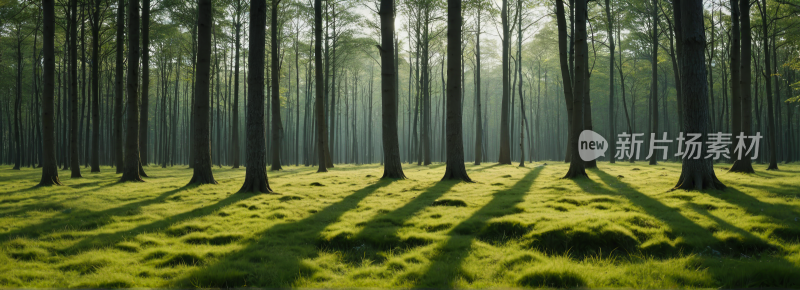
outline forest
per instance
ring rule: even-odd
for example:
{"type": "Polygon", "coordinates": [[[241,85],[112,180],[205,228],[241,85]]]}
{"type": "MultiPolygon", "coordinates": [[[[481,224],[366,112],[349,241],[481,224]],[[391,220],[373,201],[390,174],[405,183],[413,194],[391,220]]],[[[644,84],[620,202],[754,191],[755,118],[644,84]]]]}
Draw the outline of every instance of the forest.
{"type": "Polygon", "coordinates": [[[388,288],[487,288],[491,287],[602,288],[689,288],[800,287],[800,49],[800,0],[787,0],[349,0],[0,0],[0,288],[229,288],[233,287],[388,288]]]}

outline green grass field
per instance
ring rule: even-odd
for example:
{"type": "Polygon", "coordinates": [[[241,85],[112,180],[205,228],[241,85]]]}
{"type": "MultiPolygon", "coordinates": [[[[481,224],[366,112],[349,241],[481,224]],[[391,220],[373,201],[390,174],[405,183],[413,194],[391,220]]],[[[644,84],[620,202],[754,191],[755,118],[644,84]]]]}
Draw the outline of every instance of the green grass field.
{"type": "Polygon", "coordinates": [[[381,181],[382,166],[338,166],[330,172],[317,175],[315,168],[292,167],[269,176],[274,195],[235,194],[243,182],[244,170],[214,169],[219,185],[186,187],[192,170],[149,167],[146,183],[118,183],[112,168],[102,168],[104,174],[85,173],[82,179],[61,178],[66,187],[36,188],[41,171],[0,169],[0,287],[240,287],[244,286],[333,288],[342,287],[448,287],[467,288],[512,287],[618,287],[635,288],[800,287],[800,165],[781,165],[781,172],[764,172],[765,165],[757,165],[758,173],[750,175],[725,173],[724,164],[717,165],[717,174],[730,189],[706,192],[668,191],[678,179],[681,165],[672,163],[650,166],[644,163],[600,164],[601,169],[588,171],[590,179],[560,180],[568,165],[533,163],[526,167],[487,165],[466,167],[476,183],[439,182],[445,167],[439,163],[428,167],[408,165],[404,168],[409,180],[381,181]]]}

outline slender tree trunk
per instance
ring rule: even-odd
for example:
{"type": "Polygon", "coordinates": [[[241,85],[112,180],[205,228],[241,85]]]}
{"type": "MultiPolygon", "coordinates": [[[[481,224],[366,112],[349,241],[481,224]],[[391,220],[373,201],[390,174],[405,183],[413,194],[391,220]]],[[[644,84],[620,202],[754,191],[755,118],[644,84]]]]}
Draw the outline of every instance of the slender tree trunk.
{"type": "MultiPolygon", "coordinates": [[[[587,4],[586,0],[575,0],[575,10],[576,14],[575,21],[575,62],[574,75],[575,77],[572,98],[573,107],[572,118],[572,126],[569,131],[571,136],[568,147],[571,152],[570,168],[564,178],[570,179],[580,177],[586,177],[585,166],[585,162],[580,158],[579,151],[579,144],[578,139],[583,129],[584,121],[584,99],[587,87],[585,83],[588,77],[588,56],[587,33],[586,25],[587,21],[587,4]]],[[[557,9],[561,10],[558,6],[562,6],[557,3],[557,9]]],[[[565,81],[565,88],[569,86],[565,81]]],[[[561,0],[556,1],[561,2],[561,0]]]]}
{"type": "MultiPolygon", "coordinates": [[[[752,42],[750,18],[750,2],[746,1],[740,0],[738,4],[740,20],[741,38],[739,62],[739,90],[733,90],[739,92],[739,99],[738,103],[734,92],[734,103],[740,104],[738,110],[736,104],[733,105],[734,112],[733,117],[734,122],[740,122],[739,132],[734,125],[734,134],[738,135],[751,136],[752,130],[752,117],[751,80],[752,76],[751,69],[751,48],[752,42]]],[[[754,173],[751,160],[745,156],[741,159],[734,162],[729,171],[731,172],[754,173]]]]}
{"type": "Polygon", "coordinates": [[[79,135],[78,118],[78,100],[77,43],[78,34],[77,25],[78,18],[77,13],[77,0],[70,0],[70,4],[71,9],[70,18],[71,25],[70,25],[69,62],[69,107],[70,111],[69,116],[69,161],[72,178],[78,178],[82,177],[80,171],[80,152],[78,146],[79,135]]]}
{"type": "MultiPolygon", "coordinates": [[[[681,8],[672,6],[681,13],[682,28],[680,40],[683,44],[681,71],[685,99],[683,100],[685,109],[683,131],[689,134],[698,133],[705,136],[709,130],[708,86],[704,52],[706,44],[703,21],[703,5],[702,0],[674,0],[673,5],[678,2],[681,8]]],[[[697,159],[691,158],[684,158],[682,165],[682,172],[675,189],[697,190],[710,189],[724,190],[725,186],[717,179],[713,167],[713,160],[704,158],[697,159]]]]}
{"type": "MultiPolygon", "coordinates": [[[[315,50],[314,54],[315,60],[315,80],[316,84],[315,91],[315,109],[317,137],[318,161],[319,166],[317,172],[326,172],[330,154],[328,153],[327,134],[327,127],[325,117],[325,108],[323,105],[323,100],[325,93],[327,81],[323,79],[322,44],[322,0],[314,0],[314,9],[315,13],[314,20],[315,50]]],[[[251,35],[253,35],[252,28],[251,29],[251,35]]]]}
{"type": "Polygon", "coordinates": [[[124,94],[123,90],[124,84],[123,77],[124,79],[124,40],[125,6],[123,0],[118,0],[116,42],[115,83],[114,121],[114,153],[114,164],[116,167],[116,173],[123,173],[124,161],[123,156],[123,140],[122,136],[123,132],[122,127],[124,94]]]}
{"type": "Polygon", "coordinates": [[[478,8],[477,22],[477,26],[475,48],[476,67],[475,70],[475,95],[476,99],[475,103],[476,109],[476,115],[475,126],[476,130],[475,143],[475,165],[480,165],[483,160],[483,145],[482,114],[481,105],[482,107],[481,98],[481,58],[480,45],[481,23],[481,7],[478,8]]]}
{"type": "Polygon", "coordinates": [[[768,24],[767,5],[766,0],[757,1],[761,13],[762,31],[762,45],[764,53],[764,71],[767,105],[767,120],[768,134],[767,138],[769,149],[769,165],[767,170],[778,170],[777,159],[777,147],[774,110],[772,87],[772,77],[773,79],[770,55],[769,34],[768,24]]]}
{"type": "Polygon", "coordinates": [[[100,139],[100,118],[99,101],[100,87],[99,85],[100,77],[99,73],[100,34],[101,19],[100,0],[94,0],[94,13],[92,25],[92,65],[91,69],[92,89],[92,135],[91,172],[100,172],[99,165],[99,157],[100,149],[99,145],[100,139]]]}
{"type": "MultiPolygon", "coordinates": [[[[614,80],[615,48],[613,33],[613,20],[611,13],[610,0],[605,0],[605,9],[607,24],[607,38],[609,49],[609,106],[608,121],[610,141],[610,148],[616,148],[616,131],[614,113],[614,108],[615,104],[614,100],[615,86],[614,80]]],[[[616,157],[612,156],[608,159],[610,163],[615,163],[616,157]]]]}
{"type": "MultiPolygon", "coordinates": [[[[658,15],[658,0],[653,0],[651,6],[652,11],[651,14],[652,21],[651,44],[651,95],[652,105],[650,109],[651,113],[651,138],[658,135],[658,49],[659,41],[658,37],[659,33],[658,24],[659,24],[658,15]]],[[[653,165],[658,164],[657,159],[657,154],[652,154],[648,164],[653,165]]]]}
{"type": "Polygon", "coordinates": [[[460,180],[470,182],[472,181],[465,170],[462,126],[461,63],[461,43],[462,33],[461,0],[447,0],[447,67],[448,71],[447,76],[447,127],[446,138],[447,146],[446,169],[443,180],[460,180]]]}
{"type": "Polygon", "coordinates": [[[140,175],[139,136],[139,96],[138,91],[139,69],[139,12],[138,1],[129,1],[128,20],[128,52],[127,95],[128,99],[127,104],[127,121],[125,154],[123,174],[120,181],[124,182],[131,181],[143,182],[140,175]]]}
{"type": "MultiPolygon", "coordinates": [[[[193,137],[192,146],[196,146],[194,160],[189,161],[194,163],[194,168],[193,176],[188,184],[217,184],[212,172],[212,165],[210,141],[209,114],[210,107],[211,51],[211,43],[213,24],[213,15],[212,0],[199,0],[198,5],[198,53],[197,57],[196,92],[194,106],[195,133],[193,137]]],[[[259,55],[254,52],[253,55],[259,55]]]]}
{"type": "Polygon", "coordinates": [[[54,85],[55,63],[55,5],[54,0],[42,0],[43,16],[43,80],[42,109],[42,143],[43,147],[42,162],[42,176],[38,185],[42,186],[61,185],[58,174],[56,155],[56,145],[54,119],[54,101],[55,89],[54,85]]]}
{"type": "Polygon", "coordinates": [[[510,81],[509,61],[510,47],[508,4],[508,0],[502,0],[501,14],[502,28],[502,33],[501,40],[502,44],[501,53],[502,57],[501,61],[502,77],[502,92],[501,109],[500,132],[500,140],[499,157],[498,162],[501,164],[511,164],[509,123],[510,81]]]}
{"type": "Polygon", "coordinates": [[[247,80],[249,84],[246,121],[246,171],[244,184],[239,192],[268,193],[272,192],[268,182],[266,167],[265,127],[264,108],[265,97],[264,84],[265,65],[264,63],[266,30],[265,32],[267,3],[264,1],[251,2],[250,13],[248,61],[248,76],[247,80]]]}
{"type": "Polygon", "coordinates": [[[379,13],[381,24],[381,45],[380,49],[381,65],[381,84],[382,106],[382,133],[384,160],[384,173],[382,178],[405,179],[401,161],[398,135],[397,114],[398,116],[397,108],[398,104],[395,77],[396,72],[395,68],[394,25],[395,18],[394,11],[394,0],[381,0],[379,13]]]}
{"type": "Polygon", "coordinates": [[[283,138],[283,126],[281,121],[280,104],[280,65],[279,54],[280,46],[278,36],[278,12],[280,0],[272,0],[270,29],[271,37],[271,66],[272,76],[271,81],[272,85],[271,100],[272,150],[272,157],[271,170],[275,171],[282,170],[281,162],[280,149],[283,138]]]}

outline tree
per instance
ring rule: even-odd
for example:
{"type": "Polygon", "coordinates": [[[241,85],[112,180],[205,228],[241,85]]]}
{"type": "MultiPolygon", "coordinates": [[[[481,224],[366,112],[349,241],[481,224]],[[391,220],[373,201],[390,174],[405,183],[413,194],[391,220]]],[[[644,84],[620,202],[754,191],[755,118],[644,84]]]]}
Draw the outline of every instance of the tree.
{"type": "Polygon", "coordinates": [[[94,0],[94,12],[92,16],[92,65],[91,70],[92,78],[92,135],[91,172],[100,172],[99,165],[99,155],[100,127],[99,96],[100,92],[99,88],[100,75],[99,77],[100,41],[100,28],[102,24],[101,11],[101,0],[94,0]]]}
{"type": "Polygon", "coordinates": [[[264,113],[264,73],[265,69],[264,58],[265,51],[266,1],[252,1],[250,9],[249,43],[248,66],[249,73],[247,81],[250,88],[247,93],[248,98],[246,122],[246,134],[247,138],[246,145],[246,171],[245,180],[240,192],[271,193],[266,170],[266,157],[264,113]]]}
{"type": "Polygon", "coordinates": [[[766,0],[757,1],[756,2],[758,5],[761,16],[762,28],[762,43],[764,54],[764,74],[767,103],[767,117],[769,156],[769,164],[767,170],[778,170],[777,161],[777,148],[774,110],[772,84],[772,68],[770,64],[770,49],[768,27],[769,29],[768,21],[767,4],[766,0]]]}
{"type": "Polygon", "coordinates": [[[122,120],[123,112],[123,88],[124,84],[123,80],[124,68],[123,64],[124,60],[124,21],[125,15],[124,6],[124,0],[118,0],[117,6],[116,41],[115,84],[114,119],[114,159],[116,167],[116,173],[123,173],[124,162],[123,155],[122,120]]]}
{"type": "Polygon", "coordinates": [[[236,0],[234,4],[235,14],[234,18],[235,40],[235,55],[234,78],[233,109],[231,127],[231,150],[230,154],[232,166],[234,169],[239,168],[239,156],[240,152],[239,137],[239,76],[240,46],[242,21],[244,10],[243,0],[236,0]]]}
{"type": "Polygon", "coordinates": [[[213,10],[211,0],[199,0],[198,5],[198,40],[198,44],[196,83],[194,106],[194,133],[192,146],[196,148],[193,162],[193,176],[188,184],[217,184],[212,173],[212,164],[210,142],[209,113],[210,107],[211,53],[211,43],[213,24],[213,10]]]}
{"type": "Polygon", "coordinates": [[[499,158],[498,162],[501,164],[511,164],[510,146],[509,119],[510,87],[510,70],[509,66],[510,42],[510,28],[508,10],[508,0],[502,0],[501,16],[502,24],[502,38],[501,36],[502,48],[501,52],[502,58],[502,91],[501,110],[500,133],[500,145],[499,158]]]}
{"type": "Polygon", "coordinates": [[[128,8],[128,48],[129,54],[128,54],[127,91],[127,122],[124,158],[124,167],[122,176],[120,181],[125,182],[132,181],[139,182],[143,182],[140,173],[139,138],[139,98],[138,91],[139,69],[139,12],[138,1],[130,0],[128,8]]]}
{"type": "MultiPolygon", "coordinates": [[[[146,165],[149,163],[148,145],[149,119],[149,100],[150,78],[150,4],[150,0],[142,0],[141,15],[141,43],[142,47],[141,54],[141,90],[140,109],[139,142],[139,156],[141,164],[146,165]]],[[[140,164],[140,176],[147,177],[143,169],[140,164]]],[[[128,0],[137,2],[137,0],[128,0]]]]}
{"type": "Polygon", "coordinates": [[[446,125],[446,139],[447,145],[446,168],[443,180],[460,180],[468,182],[472,181],[466,171],[464,161],[464,154],[462,130],[462,115],[461,66],[462,56],[461,45],[462,31],[461,0],[447,0],[447,93],[446,108],[447,112],[446,125]]]}
{"type": "Polygon", "coordinates": [[[77,43],[78,33],[77,26],[78,22],[77,9],[77,0],[70,0],[70,4],[71,9],[70,16],[70,34],[71,34],[69,46],[69,68],[70,72],[69,101],[70,112],[69,115],[70,119],[69,140],[69,161],[72,178],[81,178],[80,168],[78,142],[78,84],[77,61],[77,43]]]}
{"type": "Polygon", "coordinates": [[[280,62],[279,55],[280,45],[278,35],[280,28],[278,24],[278,12],[280,0],[272,0],[270,29],[271,35],[271,69],[272,73],[271,86],[271,99],[272,145],[272,157],[271,170],[275,171],[282,170],[280,154],[280,149],[283,138],[283,126],[281,122],[280,107],[280,62]]]}
{"type": "Polygon", "coordinates": [[[325,119],[323,101],[325,93],[325,81],[323,77],[322,48],[322,4],[321,0],[314,0],[314,6],[315,12],[314,21],[314,34],[315,80],[315,110],[317,138],[317,148],[319,156],[318,162],[319,164],[318,172],[327,172],[327,166],[330,160],[330,156],[327,141],[327,127],[325,119]]]}
{"type": "MultiPolygon", "coordinates": [[[[574,85],[572,91],[572,103],[573,111],[571,116],[572,124],[569,129],[570,138],[568,146],[571,156],[569,169],[564,178],[570,179],[580,177],[586,177],[585,166],[585,162],[580,158],[579,151],[579,136],[583,130],[584,118],[584,105],[583,101],[587,87],[585,83],[588,76],[588,56],[587,33],[586,25],[587,19],[587,4],[586,0],[575,0],[575,51],[574,74],[574,85]]],[[[557,0],[557,17],[563,17],[563,1],[557,0]]],[[[562,42],[561,26],[559,28],[559,43],[562,42]]],[[[569,82],[564,81],[564,88],[569,87],[569,82]]],[[[562,75],[564,73],[562,63],[562,75]]]]}
{"type": "Polygon", "coordinates": [[[58,176],[58,170],[56,160],[54,114],[55,78],[55,55],[54,51],[55,25],[55,5],[54,0],[42,0],[43,16],[43,80],[42,111],[42,144],[43,148],[42,155],[42,175],[39,186],[43,186],[62,185],[58,176]]]}
{"type": "Polygon", "coordinates": [[[475,165],[480,165],[483,160],[482,152],[483,150],[483,136],[482,123],[483,125],[481,106],[481,59],[480,42],[481,26],[481,18],[482,6],[478,5],[477,13],[477,27],[475,35],[476,35],[475,48],[475,99],[475,112],[476,116],[475,123],[475,128],[476,132],[475,139],[475,165]]]}
{"type": "Polygon", "coordinates": [[[381,24],[381,46],[379,46],[381,61],[381,85],[382,107],[382,118],[383,128],[382,133],[384,156],[384,173],[382,178],[406,179],[405,178],[400,157],[397,120],[398,116],[397,94],[395,78],[396,71],[394,38],[394,0],[381,0],[379,13],[381,24]]]}
{"type": "MultiPolygon", "coordinates": [[[[750,1],[739,0],[739,12],[741,35],[740,39],[741,43],[740,46],[741,52],[739,58],[739,89],[740,103],[738,111],[734,104],[732,119],[735,122],[740,119],[739,132],[733,131],[734,135],[738,136],[740,131],[746,136],[752,136],[752,105],[751,81],[752,77],[751,68],[752,59],[751,61],[752,42],[750,18],[750,1]]],[[[755,172],[752,166],[751,159],[746,157],[740,160],[736,160],[729,170],[730,172],[753,173],[755,172]]],[[[688,91],[684,89],[684,98],[689,98],[688,91]]],[[[682,64],[687,63],[682,60],[682,64]]],[[[680,71],[684,72],[683,67],[680,71]]],[[[682,79],[686,77],[682,75],[682,79]]]]}
{"type": "MultiPolygon", "coordinates": [[[[674,0],[672,4],[678,3],[680,7],[673,6],[681,15],[681,41],[683,45],[681,70],[684,108],[684,122],[682,126],[683,132],[689,134],[698,133],[704,136],[709,132],[709,123],[708,90],[704,51],[706,43],[703,20],[703,0],[674,0]]],[[[674,189],[696,190],[711,189],[722,190],[726,188],[716,177],[713,167],[713,160],[705,158],[696,159],[692,158],[684,158],[682,165],[682,171],[678,182],[674,189]]]]}
{"type": "MultiPolygon", "coordinates": [[[[615,52],[615,48],[613,32],[613,19],[611,15],[611,7],[610,0],[605,0],[605,10],[607,25],[607,38],[609,49],[609,110],[608,121],[610,141],[610,148],[616,148],[614,109],[614,67],[615,63],[614,58],[615,52]]],[[[613,155],[610,159],[610,163],[615,163],[615,158],[613,155]]]]}

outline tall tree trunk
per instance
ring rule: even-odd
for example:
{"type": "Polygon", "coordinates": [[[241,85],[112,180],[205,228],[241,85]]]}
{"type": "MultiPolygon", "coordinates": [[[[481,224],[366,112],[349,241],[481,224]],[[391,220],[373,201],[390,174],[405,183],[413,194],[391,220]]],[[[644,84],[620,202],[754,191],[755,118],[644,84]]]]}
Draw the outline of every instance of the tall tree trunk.
{"type": "Polygon", "coordinates": [[[91,172],[100,172],[99,163],[99,157],[100,149],[99,145],[100,137],[100,122],[99,99],[100,90],[99,81],[100,83],[99,66],[100,35],[101,19],[100,0],[94,0],[94,14],[92,24],[92,65],[91,69],[92,89],[92,135],[91,172]]]}
{"type": "MultiPolygon", "coordinates": [[[[609,106],[608,121],[610,141],[610,148],[616,148],[616,131],[614,113],[614,108],[615,104],[614,99],[615,87],[614,78],[615,48],[613,32],[613,20],[611,13],[610,0],[605,0],[605,9],[607,24],[607,39],[609,47],[609,106]]],[[[615,163],[616,157],[612,156],[608,159],[610,163],[615,163]]]]}
{"type": "MultiPolygon", "coordinates": [[[[211,41],[213,26],[213,10],[211,0],[199,0],[198,5],[198,53],[197,58],[196,91],[194,106],[195,134],[193,138],[192,146],[196,146],[194,160],[189,161],[194,163],[194,168],[193,176],[188,184],[217,184],[212,173],[212,165],[210,141],[209,114],[210,107],[211,51],[211,41]]],[[[253,51],[253,55],[264,55],[262,54],[257,54],[253,51]]]]}
{"type": "Polygon", "coordinates": [[[275,171],[282,170],[280,153],[281,143],[283,139],[283,126],[281,121],[280,106],[280,66],[279,53],[280,47],[278,35],[279,28],[278,23],[278,12],[280,0],[272,0],[270,29],[271,37],[271,49],[270,53],[271,57],[271,84],[271,100],[272,150],[272,157],[271,170],[275,171]]]}
{"type": "Polygon", "coordinates": [[[56,155],[56,145],[54,119],[54,106],[55,84],[54,80],[55,68],[55,5],[54,0],[42,0],[43,16],[43,83],[42,106],[42,143],[43,147],[42,162],[42,176],[38,185],[42,186],[61,185],[58,174],[56,155]]]}
{"type": "MultiPolygon", "coordinates": [[[[149,145],[148,136],[149,128],[148,124],[149,102],[150,71],[149,67],[150,61],[150,54],[149,50],[150,40],[149,34],[150,20],[150,0],[142,0],[141,25],[141,43],[142,47],[141,52],[142,57],[141,70],[141,86],[140,115],[139,138],[140,162],[144,165],[149,164],[148,145],[149,145]]],[[[140,176],[147,177],[143,169],[144,168],[140,168],[140,176]]]]}
{"type": "MultiPolygon", "coordinates": [[[[568,146],[571,155],[570,166],[568,171],[564,178],[570,179],[580,177],[586,177],[585,166],[585,162],[580,158],[579,149],[579,136],[583,130],[584,120],[584,105],[583,101],[585,96],[587,87],[585,83],[588,77],[588,56],[587,33],[586,25],[587,21],[587,0],[575,0],[575,62],[574,75],[575,77],[572,98],[573,107],[572,118],[572,125],[569,130],[571,137],[568,146]]],[[[565,81],[565,88],[569,86],[565,81]]],[[[556,1],[561,2],[561,0],[556,1]]]]}
{"type": "Polygon", "coordinates": [[[127,95],[128,99],[127,104],[127,121],[125,154],[123,174],[120,181],[124,182],[131,181],[143,182],[140,175],[139,136],[139,97],[138,93],[139,67],[139,12],[138,1],[129,1],[128,22],[128,50],[127,95]]]}
{"type": "MultiPolygon", "coordinates": [[[[572,128],[573,124],[573,118],[574,110],[573,101],[575,93],[573,92],[571,72],[571,66],[568,61],[568,57],[569,53],[567,49],[567,26],[563,0],[556,0],[556,15],[558,35],[559,61],[562,77],[562,82],[567,112],[568,128],[572,128]]],[[[572,144],[571,129],[568,129],[570,136],[568,136],[568,143],[572,144]]],[[[571,149],[567,149],[565,155],[568,157],[571,155],[571,149]]],[[[571,158],[564,158],[566,160],[571,161],[571,158]]],[[[581,115],[581,125],[583,118],[581,115]]]]}
{"type": "Polygon", "coordinates": [[[476,115],[475,126],[476,130],[475,143],[475,165],[480,165],[483,160],[483,140],[481,100],[481,58],[480,45],[481,23],[481,8],[478,6],[477,24],[475,48],[476,67],[475,70],[475,105],[476,115]]]}
{"type": "MultiPolygon", "coordinates": [[[[651,100],[652,104],[650,109],[651,113],[651,138],[658,136],[658,49],[659,41],[658,37],[659,33],[658,24],[659,26],[658,11],[658,0],[652,0],[651,9],[652,26],[651,39],[651,100]]],[[[658,163],[656,154],[652,154],[648,164],[655,165],[658,163]]],[[[611,139],[615,139],[613,135],[611,139]]]]}
{"type": "Polygon", "coordinates": [[[123,140],[122,136],[123,132],[122,127],[124,94],[123,89],[124,83],[123,79],[124,75],[124,51],[125,7],[123,0],[118,0],[117,6],[118,6],[117,14],[116,41],[115,84],[114,119],[114,150],[114,164],[116,167],[116,173],[122,173],[124,165],[123,152],[123,140]]]}
{"type": "Polygon", "coordinates": [[[71,9],[70,18],[71,25],[70,25],[69,62],[69,107],[70,111],[69,116],[69,162],[72,178],[78,178],[82,177],[80,171],[80,154],[78,146],[78,141],[79,137],[78,132],[78,94],[77,51],[77,41],[78,35],[77,24],[78,20],[77,11],[77,0],[70,0],[70,4],[71,9]]]}
{"type": "Polygon", "coordinates": [[[767,138],[769,149],[769,165],[767,170],[778,170],[777,161],[777,147],[774,110],[772,87],[772,68],[770,62],[771,61],[770,57],[769,32],[767,9],[767,4],[765,0],[757,1],[761,14],[762,30],[762,45],[764,53],[764,71],[767,105],[767,118],[768,134],[767,138]]]}
{"type": "MultiPolygon", "coordinates": [[[[681,71],[682,85],[684,92],[684,121],[682,129],[688,134],[701,134],[705,136],[709,130],[708,86],[704,52],[706,43],[703,20],[703,0],[676,0],[672,3],[679,3],[680,7],[673,7],[681,13],[682,28],[680,40],[683,44],[681,71]]],[[[695,190],[712,189],[722,190],[726,187],[717,179],[713,167],[713,160],[704,158],[697,159],[684,157],[681,175],[675,189],[695,190]]]]}
{"type": "MultiPolygon", "coordinates": [[[[734,114],[732,115],[734,122],[740,122],[738,133],[734,125],[734,134],[748,136],[752,136],[752,117],[751,80],[752,76],[751,69],[751,48],[752,42],[750,18],[750,2],[746,1],[740,0],[738,4],[740,20],[741,38],[739,62],[739,90],[733,90],[739,92],[740,99],[738,103],[734,92],[734,103],[740,104],[738,110],[736,105],[733,106],[734,114]]],[[[751,160],[745,156],[741,159],[734,162],[729,171],[731,172],[754,173],[751,160]]]]}
{"type": "Polygon", "coordinates": [[[241,29],[242,25],[241,19],[243,10],[241,0],[236,0],[236,7],[235,40],[235,57],[233,89],[233,107],[231,127],[231,148],[230,155],[232,166],[235,169],[239,168],[240,164],[239,155],[240,155],[239,134],[239,78],[241,29]]]}
{"type": "MultiPolygon", "coordinates": [[[[323,105],[323,100],[325,93],[327,82],[323,77],[322,46],[322,0],[314,0],[314,36],[315,80],[315,107],[317,138],[318,160],[318,172],[327,172],[329,158],[327,139],[327,126],[325,118],[325,108],[323,105]]],[[[251,35],[253,34],[251,27],[251,35]]]]}
{"type": "Polygon", "coordinates": [[[249,84],[246,120],[246,171],[244,184],[239,192],[269,193],[273,191],[269,185],[266,169],[265,132],[264,104],[265,100],[264,82],[265,66],[264,59],[266,30],[265,32],[267,6],[265,1],[251,1],[250,14],[248,60],[247,64],[249,74],[247,80],[249,84]]]}
{"type": "Polygon", "coordinates": [[[501,52],[502,58],[501,62],[502,76],[502,92],[501,109],[500,132],[500,138],[499,157],[498,162],[501,164],[511,164],[510,143],[509,123],[510,81],[509,61],[510,47],[510,39],[508,7],[508,0],[502,0],[501,14],[502,26],[502,34],[501,39],[502,45],[501,52]]]}
{"type": "Polygon", "coordinates": [[[462,33],[461,0],[447,0],[447,67],[448,71],[447,76],[447,116],[446,120],[447,124],[446,140],[447,144],[446,169],[444,176],[442,180],[460,180],[470,182],[472,181],[465,170],[462,125],[462,108],[461,104],[462,100],[461,83],[461,43],[462,33]]]}
{"type": "Polygon", "coordinates": [[[395,18],[394,11],[394,0],[381,0],[379,13],[381,24],[381,45],[380,49],[381,65],[381,85],[382,107],[382,133],[384,160],[384,171],[383,178],[405,179],[401,161],[398,135],[397,114],[398,116],[397,108],[398,104],[395,77],[396,72],[395,68],[394,25],[395,18]]]}

